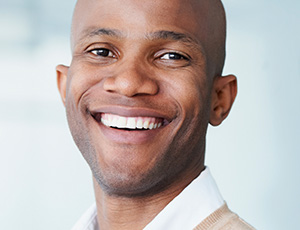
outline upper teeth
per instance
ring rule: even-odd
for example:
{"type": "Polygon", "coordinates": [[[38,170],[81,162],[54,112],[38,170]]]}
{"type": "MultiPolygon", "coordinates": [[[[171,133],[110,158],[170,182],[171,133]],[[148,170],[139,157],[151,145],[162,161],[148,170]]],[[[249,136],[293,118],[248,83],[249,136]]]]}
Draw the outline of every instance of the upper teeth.
{"type": "Polygon", "coordinates": [[[122,128],[133,129],[152,129],[159,128],[162,124],[162,119],[158,118],[150,117],[125,117],[112,114],[108,114],[105,113],[101,114],[101,121],[104,125],[112,127],[122,128]]]}

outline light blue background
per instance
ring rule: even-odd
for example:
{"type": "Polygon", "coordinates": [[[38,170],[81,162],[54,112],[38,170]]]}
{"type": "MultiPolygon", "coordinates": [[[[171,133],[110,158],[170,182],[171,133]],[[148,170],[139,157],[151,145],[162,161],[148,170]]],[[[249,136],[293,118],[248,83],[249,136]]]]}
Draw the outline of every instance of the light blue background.
{"type": "MultiPolygon", "coordinates": [[[[258,229],[299,229],[300,209],[300,171],[299,167],[300,155],[300,120],[300,98],[299,94],[300,78],[300,0],[280,0],[224,0],[228,18],[227,58],[224,74],[235,73],[239,82],[239,94],[230,116],[219,128],[209,127],[206,159],[225,199],[231,208],[258,229]]],[[[55,65],[61,63],[70,64],[69,39],[69,28],[74,1],[44,0],[1,0],[0,5],[0,194],[0,229],[13,230],[61,230],[70,229],[77,219],[94,200],[91,179],[91,174],[87,165],[76,148],[69,133],[62,105],[56,87],[55,65]]]]}

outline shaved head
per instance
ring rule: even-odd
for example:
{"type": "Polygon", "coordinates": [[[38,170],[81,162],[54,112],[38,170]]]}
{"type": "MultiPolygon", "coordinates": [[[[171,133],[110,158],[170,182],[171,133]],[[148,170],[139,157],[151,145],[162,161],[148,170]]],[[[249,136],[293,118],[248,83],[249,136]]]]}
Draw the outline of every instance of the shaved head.
{"type": "MultiPolygon", "coordinates": [[[[124,18],[126,18],[126,14],[137,15],[136,21],[132,20],[131,24],[136,27],[142,21],[138,17],[142,11],[146,10],[156,17],[156,19],[162,18],[162,23],[167,15],[174,15],[178,21],[177,23],[184,27],[186,24],[192,27],[193,31],[192,35],[202,48],[205,53],[207,60],[207,71],[212,77],[221,76],[224,64],[225,58],[226,26],[226,20],[224,8],[222,2],[219,0],[164,0],[158,1],[136,0],[78,0],[75,9],[73,17],[71,35],[71,46],[73,51],[80,39],[82,39],[82,35],[88,28],[97,27],[100,22],[95,20],[93,16],[93,12],[98,15],[102,15],[104,19],[107,16],[113,16],[115,12],[124,11],[124,18]]],[[[153,20],[143,23],[142,27],[154,21],[153,20]]],[[[116,23],[123,20],[117,17],[115,19],[116,23]]]]}

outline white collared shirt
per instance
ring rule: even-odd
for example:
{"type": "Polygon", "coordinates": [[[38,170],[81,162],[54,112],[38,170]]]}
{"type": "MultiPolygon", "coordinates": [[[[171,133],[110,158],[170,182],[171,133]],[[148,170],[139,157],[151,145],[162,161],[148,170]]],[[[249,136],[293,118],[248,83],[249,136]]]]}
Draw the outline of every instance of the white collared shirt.
{"type": "MultiPolygon", "coordinates": [[[[164,229],[180,230],[184,229],[191,230],[212,213],[221,207],[225,203],[210,172],[209,168],[207,168],[193,181],[159,213],[143,230],[166,230],[164,229]]],[[[95,204],[89,208],[72,229],[73,230],[100,230],[97,221],[97,211],[95,204]]]]}

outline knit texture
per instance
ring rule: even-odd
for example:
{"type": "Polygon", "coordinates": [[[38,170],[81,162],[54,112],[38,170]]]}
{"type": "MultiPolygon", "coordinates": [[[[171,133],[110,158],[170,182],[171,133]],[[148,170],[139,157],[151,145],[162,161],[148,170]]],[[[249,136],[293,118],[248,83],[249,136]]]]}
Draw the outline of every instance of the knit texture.
{"type": "Polygon", "coordinates": [[[227,205],[225,204],[209,216],[198,225],[192,230],[255,230],[253,227],[248,224],[237,215],[229,210],[227,205]]]}

